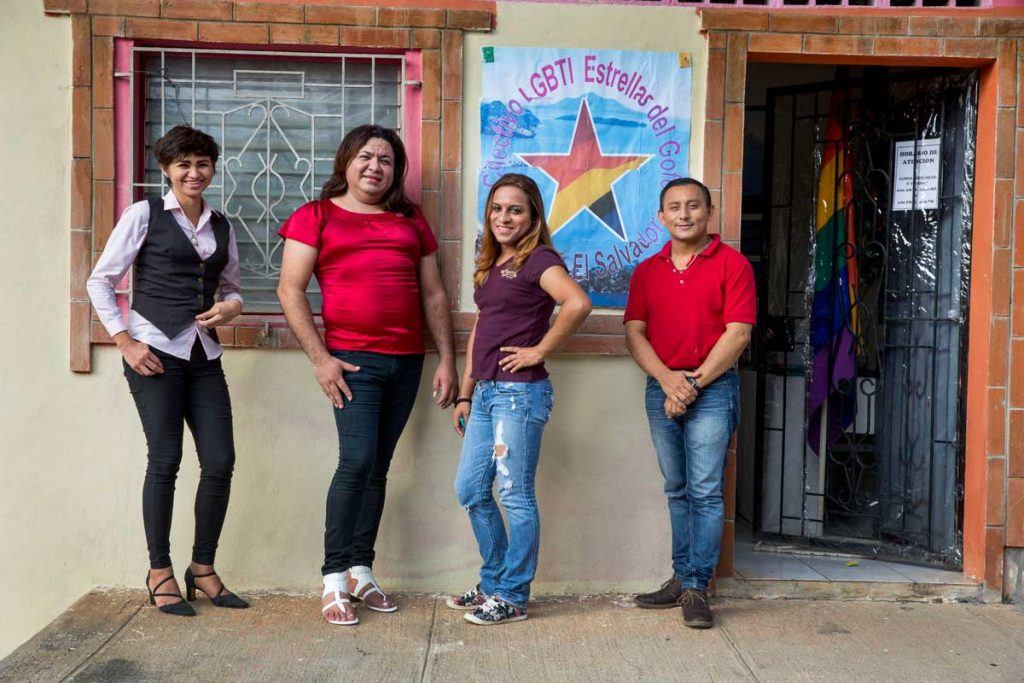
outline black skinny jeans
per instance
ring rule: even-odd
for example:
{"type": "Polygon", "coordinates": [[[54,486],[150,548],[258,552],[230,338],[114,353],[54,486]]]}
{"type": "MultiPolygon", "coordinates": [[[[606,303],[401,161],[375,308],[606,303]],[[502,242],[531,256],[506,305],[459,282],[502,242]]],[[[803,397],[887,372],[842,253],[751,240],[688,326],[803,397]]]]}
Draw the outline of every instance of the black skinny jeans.
{"type": "Polygon", "coordinates": [[[213,564],[227,508],[235,456],[230,398],[220,358],[208,361],[198,339],[188,362],[155,349],[150,349],[162,362],[164,373],[143,377],[124,362],[124,371],[141,420],[148,447],[148,463],[143,488],[143,515],[151,569],[171,567],[169,540],[176,477],[182,456],[183,430],[187,422],[195,441],[201,470],[195,504],[195,535],[192,560],[199,564],[213,564]]]}
{"type": "Polygon", "coordinates": [[[339,437],[339,462],[327,495],[324,574],[342,572],[353,566],[373,566],[374,548],[384,505],[387,475],[394,450],[413,408],[423,368],[424,355],[397,355],[358,351],[332,351],[332,356],[362,368],[357,372],[346,372],[343,376],[353,395],[353,401],[345,401],[345,408],[333,410],[339,437]]]}

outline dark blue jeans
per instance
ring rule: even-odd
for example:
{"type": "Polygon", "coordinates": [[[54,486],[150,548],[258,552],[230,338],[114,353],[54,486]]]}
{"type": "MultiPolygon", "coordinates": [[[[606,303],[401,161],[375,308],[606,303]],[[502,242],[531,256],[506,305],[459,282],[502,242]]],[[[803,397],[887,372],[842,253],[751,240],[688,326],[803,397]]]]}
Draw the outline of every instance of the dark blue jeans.
{"type": "Polygon", "coordinates": [[[363,351],[332,351],[332,356],[362,368],[357,372],[346,372],[343,376],[353,395],[353,399],[334,412],[339,439],[339,460],[327,495],[326,513],[324,574],[343,572],[353,566],[372,567],[375,543],[383,510],[388,470],[394,450],[412,410],[418,389],[424,360],[423,354],[397,355],[363,351]]]}
{"type": "Polygon", "coordinates": [[[707,589],[719,557],[724,516],[723,479],[729,442],[738,422],[738,376],[735,370],[730,370],[702,390],[697,400],[688,407],[685,414],[675,419],[667,417],[664,410],[665,395],[656,379],[648,378],[646,392],[646,408],[652,437],[665,483],[672,533],[672,556],[674,577],[682,581],[684,588],[707,589]]]}

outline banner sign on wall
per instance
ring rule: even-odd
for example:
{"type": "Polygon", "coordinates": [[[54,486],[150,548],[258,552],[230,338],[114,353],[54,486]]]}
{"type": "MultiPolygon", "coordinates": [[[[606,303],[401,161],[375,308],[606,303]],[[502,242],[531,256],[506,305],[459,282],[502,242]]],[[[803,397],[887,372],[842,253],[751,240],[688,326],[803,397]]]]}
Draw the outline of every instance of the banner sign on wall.
{"type": "Polygon", "coordinates": [[[532,177],[541,189],[555,246],[571,274],[599,306],[624,307],[630,276],[638,263],[656,252],[668,237],[657,218],[659,191],[671,179],[688,175],[691,98],[691,71],[686,53],[573,49],[484,47],[483,52],[483,94],[481,100],[481,161],[478,173],[478,220],[482,230],[487,193],[502,174],[515,171],[532,177]]]}

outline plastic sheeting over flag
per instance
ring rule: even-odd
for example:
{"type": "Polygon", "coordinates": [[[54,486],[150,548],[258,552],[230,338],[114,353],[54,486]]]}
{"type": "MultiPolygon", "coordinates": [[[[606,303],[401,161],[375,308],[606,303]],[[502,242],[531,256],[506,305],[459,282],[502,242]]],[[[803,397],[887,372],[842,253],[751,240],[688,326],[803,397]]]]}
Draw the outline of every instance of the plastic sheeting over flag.
{"type": "Polygon", "coordinates": [[[844,109],[845,92],[838,90],[833,93],[832,111],[826,127],[826,137],[821,146],[822,159],[818,173],[813,271],[813,296],[810,315],[810,346],[811,362],[808,381],[807,416],[808,420],[807,442],[814,452],[834,444],[855,419],[856,399],[853,382],[857,374],[856,339],[859,335],[856,286],[859,281],[854,213],[853,166],[845,127],[839,118],[844,109]],[[821,440],[823,426],[826,431],[824,445],[821,440]]]}

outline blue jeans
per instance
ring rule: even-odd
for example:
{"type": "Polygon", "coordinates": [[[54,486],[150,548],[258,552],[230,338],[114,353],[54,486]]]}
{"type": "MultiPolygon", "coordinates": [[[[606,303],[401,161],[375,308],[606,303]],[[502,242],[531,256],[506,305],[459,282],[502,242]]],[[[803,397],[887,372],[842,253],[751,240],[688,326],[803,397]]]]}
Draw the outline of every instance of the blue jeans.
{"type": "Polygon", "coordinates": [[[646,390],[646,408],[652,438],[664,478],[672,532],[672,556],[674,577],[681,580],[684,588],[707,589],[720,554],[724,514],[723,479],[729,442],[738,422],[738,376],[735,370],[730,370],[702,390],[697,400],[688,407],[685,414],[675,419],[668,418],[664,411],[665,394],[656,380],[648,378],[646,390]]]}
{"type": "Polygon", "coordinates": [[[540,521],[534,484],[544,426],[549,418],[553,402],[553,393],[550,379],[534,382],[507,382],[481,381],[476,384],[470,417],[466,429],[455,486],[458,502],[467,509],[483,562],[480,575],[481,590],[488,595],[494,595],[517,607],[525,607],[529,598],[530,586],[536,571],[539,545],[540,521]],[[498,496],[508,519],[508,534],[492,492],[496,475],[498,482],[498,496]]]}
{"type": "Polygon", "coordinates": [[[424,359],[422,354],[396,355],[365,351],[332,351],[331,356],[361,367],[358,372],[344,372],[344,379],[353,393],[353,401],[344,400],[344,409],[334,409],[339,445],[338,465],[328,491],[326,506],[324,574],[342,572],[353,566],[372,566],[375,555],[374,549],[384,505],[388,471],[395,448],[413,408],[419,386],[424,359]]]}

